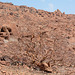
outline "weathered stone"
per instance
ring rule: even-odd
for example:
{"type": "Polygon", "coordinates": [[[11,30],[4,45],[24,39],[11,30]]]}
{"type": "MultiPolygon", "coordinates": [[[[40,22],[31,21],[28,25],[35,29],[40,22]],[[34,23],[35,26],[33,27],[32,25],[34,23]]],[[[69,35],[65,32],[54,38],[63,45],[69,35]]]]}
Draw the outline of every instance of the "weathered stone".
{"type": "MultiPolygon", "coordinates": [[[[35,68],[37,71],[39,67],[39,70],[42,70],[46,72],[50,72],[53,74],[54,70],[57,74],[57,75],[59,74],[63,75],[62,73],[63,70],[65,74],[63,74],[66,75],[67,74],[65,73],[69,71],[64,69],[67,67],[69,67],[70,70],[70,67],[73,68],[75,67],[75,15],[69,14],[68,15],[64,13],[63,13],[58,9],[54,12],[49,12],[42,10],[38,10],[32,7],[22,6],[17,6],[13,5],[10,3],[1,3],[0,1],[0,65],[3,65],[8,67],[15,66],[19,67],[19,66],[23,67],[24,65],[27,65],[29,69],[34,67],[33,72],[35,68]],[[62,70],[62,66],[66,67],[64,68],[62,70]],[[57,66],[57,68],[54,68],[54,66],[57,66]],[[60,66],[60,71],[59,69],[60,66]]],[[[15,72],[14,70],[13,72],[10,72],[14,75],[14,71],[15,72]]],[[[19,74],[18,73],[15,73],[15,74],[19,74]]],[[[8,71],[7,69],[6,73],[8,71]]],[[[27,74],[28,75],[28,71],[27,74]]],[[[24,67],[25,68],[26,66],[24,67]]],[[[74,70],[73,71],[74,73],[74,70]]],[[[20,74],[21,75],[22,73],[20,74]]]]}

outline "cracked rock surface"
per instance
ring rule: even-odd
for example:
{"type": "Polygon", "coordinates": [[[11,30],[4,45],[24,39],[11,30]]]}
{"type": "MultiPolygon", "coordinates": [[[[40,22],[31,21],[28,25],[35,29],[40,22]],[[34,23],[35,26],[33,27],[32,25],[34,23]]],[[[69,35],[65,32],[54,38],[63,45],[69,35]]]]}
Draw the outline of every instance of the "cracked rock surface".
{"type": "Polygon", "coordinates": [[[53,12],[49,12],[42,10],[38,10],[32,7],[22,6],[16,6],[11,3],[4,3],[0,2],[0,75],[75,75],[75,15],[71,14],[65,14],[64,12],[62,13],[58,8],[57,10],[53,12]]]}

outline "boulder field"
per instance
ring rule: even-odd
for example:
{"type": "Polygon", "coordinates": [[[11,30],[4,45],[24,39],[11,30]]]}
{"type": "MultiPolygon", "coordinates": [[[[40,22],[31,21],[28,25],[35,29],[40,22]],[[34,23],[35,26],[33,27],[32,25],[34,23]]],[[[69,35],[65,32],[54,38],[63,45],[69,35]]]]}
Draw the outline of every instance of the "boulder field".
{"type": "Polygon", "coordinates": [[[58,8],[55,12],[50,12],[33,8],[33,7],[22,6],[18,6],[14,5],[11,3],[4,3],[0,2],[0,75],[75,75],[75,15],[73,14],[65,14],[65,12],[62,13],[58,8]]]}

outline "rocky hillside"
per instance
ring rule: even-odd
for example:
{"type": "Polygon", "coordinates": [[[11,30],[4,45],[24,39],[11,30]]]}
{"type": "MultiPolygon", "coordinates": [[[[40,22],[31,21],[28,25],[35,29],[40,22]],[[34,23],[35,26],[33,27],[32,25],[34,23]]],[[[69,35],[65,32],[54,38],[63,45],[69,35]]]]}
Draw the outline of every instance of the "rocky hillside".
{"type": "Polygon", "coordinates": [[[11,3],[4,3],[0,2],[0,75],[45,75],[75,75],[75,15],[71,14],[65,14],[65,12],[62,13],[59,9],[53,12],[49,12],[42,10],[38,10],[32,7],[22,6],[16,6],[11,3]]]}

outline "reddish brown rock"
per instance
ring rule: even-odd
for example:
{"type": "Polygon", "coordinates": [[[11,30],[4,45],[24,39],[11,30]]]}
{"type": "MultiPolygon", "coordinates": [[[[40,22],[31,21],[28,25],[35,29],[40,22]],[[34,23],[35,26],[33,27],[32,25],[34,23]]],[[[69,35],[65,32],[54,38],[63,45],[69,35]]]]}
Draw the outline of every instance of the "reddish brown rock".
{"type": "MultiPolygon", "coordinates": [[[[58,75],[58,73],[62,75],[63,75],[62,71],[64,71],[64,75],[68,74],[68,70],[66,70],[66,66],[68,68],[75,69],[75,15],[71,14],[65,14],[63,11],[63,13],[58,9],[54,12],[49,12],[42,10],[38,10],[32,7],[22,6],[16,6],[11,3],[4,3],[0,2],[0,62],[1,60],[0,64],[3,65],[8,66],[9,68],[9,64],[11,66],[21,66],[26,65],[31,68],[33,68],[37,70],[42,70],[46,72],[49,72],[49,70],[52,74],[55,73],[58,75]],[[60,67],[60,71],[59,69],[60,67]]],[[[74,74],[74,70],[73,69],[72,74],[74,74]]],[[[14,71],[10,72],[13,74],[14,71]]],[[[19,73],[14,73],[16,74],[20,73],[18,72],[19,73]]]]}

